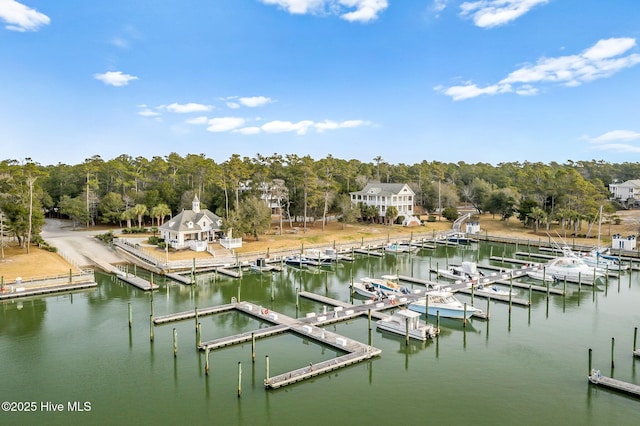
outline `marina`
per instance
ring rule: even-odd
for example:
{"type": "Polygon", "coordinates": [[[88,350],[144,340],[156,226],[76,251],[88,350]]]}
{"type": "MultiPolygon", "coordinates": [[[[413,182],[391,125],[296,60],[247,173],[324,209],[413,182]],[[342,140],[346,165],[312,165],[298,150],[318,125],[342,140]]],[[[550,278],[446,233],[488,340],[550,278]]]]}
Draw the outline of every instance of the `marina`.
{"type": "MultiPolygon", "coordinates": [[[[519,298],[532,304],[511,310],[504,301],[489,297],[490,319],[472,317],[466,322],[440,317],[440,334],[423,342],[412,338],[408,343],[401,333],[376,330],[376,322],[391,315],[436,286],[449,286],[463,303],[479,305],[479,293],[470,294],[469,284],[434,280],[428,265],[459,262],[472,254],[461,247],[440,246],[434,251],[376,256],[359,255],[352,261],[346,261],[338,268],[285,268],[280,272],[242,274],[239,278],[220,276],[197,277],[193,286],[138,269],[139,277],[160,287],[151,294],[111,276],[96,273],[97,287],[85,292],[34,297],[20,301],[3,301],[3,340],[21,339],[19,353],[9,345],[0,346],[3,363],[0,370],[9,385],[20,381],[25,392],[15,397],[47,399],[54,393],[62,398],[77,399],[78,391],[93,402],[93,413],[120,423],[140,413],[140,404],[111,405],[109,396],[118,388],[118,400],[135,401],[135,396],[153,389],[153,417],[174,423],[213,415],[224,424],[239,424],[251,417],[252,424],[308,421],[309,411],[321,423],[348,417],[354,408],[382,404],[380,389],[395,389],[401,410],[410,408],[402,402],[419,394],[430,394],[428,419],[442,422],[492,424],[505,422],[504,411],[493,403],[509,385],[519,390],[526,383],[528,390],[501,398],[514,410],[551,424],[570,410],[572,418],[564,424],[630,424],[637,411],[637,399],[624,397],[615,392],[597,392],[600,386],[584,384],[583,357],[575,356],[576,348],[596,347],[595,364],[606,362],[611,334],[616,335],[623,346],[632,346],[628,330],[640,324],[636,307],[640,299],[640,279],[635,271],[588,290],[558,282],[537,286],[524,277],[512,278],[501,262],[490,260],[491,248],[481,241],[473,251],[473,257],[490,281],[506,290],[519,288],[520,296],[511,298],[514,306],[519,298]],[[366,301],[351,293],[351,277],[379,277],[390,274],[412,290],[405,300],[366,301]],[[483,394],[463,386],[452,379],[467,377],[484,383],[483,394]],[[468,402],[470,412],[456,412],[457,405],[444,395],[454,395],[468,402]],[[331,410],[317,410],[317,398],[328,398],[331,410]],[[24,333],[11,331],[10,324],[25,324],[24,333]],[[47,357],[39,357],[43,343],[48,347],[47,357]],[[66,373],[72,367],[82,381],[66,373]],[[237,391],[239,382],[243,385],[241,399],[237,391]],[[536,404],[544,404],[546,410],[536,410],[536,404]],[[106,365],[96,369],[95,359],[106,365]],[[127,327],[127,304],[131,321],[127,327]],[[190,402],[176,404],[176,398],[190,402]]],[[[632,356],[616,358],[615,380],[637,384],[632,356]]],[[[395,415],[365,412],[360,415],[363,422],[393,422],[395,415]]],[[[59,424],[69,424],[71,413],[60,413],[59,424]]],[[[409,421],[422,422],[425,413],[408,415],[409,421]]],[[[506,258],[515,256],[501,245],[506,258]]],[[[33,419],[51,419],[43,413],[33,419]]]]}

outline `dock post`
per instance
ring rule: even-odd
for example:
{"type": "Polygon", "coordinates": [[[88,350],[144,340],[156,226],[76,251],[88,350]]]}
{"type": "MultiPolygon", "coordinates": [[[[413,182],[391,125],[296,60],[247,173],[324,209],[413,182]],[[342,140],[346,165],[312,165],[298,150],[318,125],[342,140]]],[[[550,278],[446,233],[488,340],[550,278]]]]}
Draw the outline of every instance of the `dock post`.
{"type": "Polygon", "coordinates": [[[72,282],[72,270],[70,267],[69,272],[69,284],[73,283],[72,282]]]}
{"type": "Polygon", "coordinates": [[[512,309],[512,302],[513,284],[513,272],[510,273],[509,285],[510,283],[509,300],[509,313],[511,313],[512,309]]]}
{"type": "Polygon", "coordinates": [[[130,330],[132,327],[132,306],[130,301],[128,304],[128,323],[130,330]]]}
{"type": "Polygon", "coordinates": [[[197,306],[195,308],[195,325],[196,331],[197,333],[197,329],[199,320],[199,316],[197,306]]]}
{"type": "Polygon", "coordinates": [[[440,279],[439,278],[439,262],[436,262],[436,280],[440,279]]]}
{"type": "MultiPolygon", "coordinates": [[[[546,281],[547,298],[548,301],[550,294],[550,286],[548,281],[546,281]]],[[[565,275],[565,279],[566,281],[566,277],[565,275]]]]}
{"type": "Polygon", "coordinates": [[[238,376],[237,395],[239,399],[241,396],[241,391],[242,373],[242,367],[241,362],[238,362],[238,376]]]}
{"type": "Polygon", "coordinates": [[[439,331],[440,329],[440,314],[438,309],[436,312],[436,326],[439,331]]]}
{"type": "Polygon", "coordinates": [[[529,307],[531,307],[532,301],[532,286],[530,283],[529,288],[529,307]]]}
{"type": "Polygon", "coordinates": [[[253,332],[251,333],[252,351],[252,363],[255,363],[255,344],[256,346],[255,339],[255,333],[253,332]]]}
{"type": "Polygon", "coordinates": [[[592,350],[590,347],[588,350],[588,374],[591,375],[592,367],[592,350]]]}
{"type": "Polygon", "coordinates": [[[486,310],[487,319],[489,319],[490,315],[490,302],[491,298],[489,296],[487,299],[487,312],[486,310]]]}
{"type": "Polygon", "coordinates": [[[208,346],[205,349],[205,375],[208,376],[209,374],[209,358],[210,350],[208,346]]]}
{"type": "Polygon", "coordinates": [[[265,357],[265,362],[266,376],[265,383],[268,384],[270,380],[269,375],[269,357],[267,354],[265,357]]]}
{"type": "MultiPolygon", "coordinates": [[[[596,284],[596,268],[594,268],[593,273],[593,279],[592,284],[595,288],[596,284]]],[[[605,288],[608,288],[608,276],[605,281],[605,288]]]]}
{"type": "Polygon", "coordinates": [[[299,290],[300,289],[296,288],[296,309],[300,308],[299,307],[299,290]]]}
{"type": "Polygon", "coordinates": [[[466,328],[467,320],[467,304],[465,301],[463,308],[463,327],[466,328]]]}
{"type": "Polygon", "coordinates": [[[152,342],[154,341],[154,337],[153,320],[153,315],[150,315],[150,341],[152,342]]]}
{"type": "Polygon", "coordinates": [[[409,345],[409,317],[405,318],[405,344],[408,345],[409,345]]]}
{"type": "Polygon", "coordinates": [[[154,315],[154,303],[153,299],[151,300],[150,301],[150,311],[152,318],[154,315]]]}
{"type": "Polygon", "coordinates": [[[636,347],[637,342],[637,335],[638,327],[635,327],[634,330],[633,346],[633,350],[635,353],[637,346],[636,347]]]}
{"type": "Polygon", "coordinates": [[[475,290],[474,292],[475,287],[473,283],[473,281],[471,281],[471,303],[473,307],[474,305],[474,296],[475,290]]]}
{"type": "Polygon", "coordinates": [[[612,337],[611,342],[611,368],[613,371],[614,367],[614,355],[615,339],[616,338],[612,337]]]}
{"type": "Polygon", "coordinates": [[[240,302],[241,298],[240,300],[241,294],[241,281],[239,281],[238,284],[238,288],[237,301],[240,302]]]}
{"type": "MultiPolygon", "coordinates": [[[[567,280],[566,275],[563,283],[563,297],[566,297],[566,292],[567,280]]],[[[579,275],[579,282],[581,277],[580,276],[580,272],[579,275]]]]}
{"type": "Polygon", "coordinates": [[[177,332],[176,328],[173,328],[173,348],[174,358],[177,357],[177,332]]]}
{"type": "Polygon", "coordinates": [[[547,282],[546,281],[546,266],[543,266],[543,283],[547,282]]]}
{"type": "Polygon", "coordinates": [[[371,324],[371,310],[369,307],[368,312],[368,329],[370,333],[372,329],[371,324]]]}
{"type": "Polygon", "coordinates": [[[199,323],[198,322],[196,331],[197,337],[196,335],[197,344],[198,348],[202,343],[201,336],[202,336],[201,329],[201,323],[199,323]]]}
{"type": "Polygon", "coordinates": [[[4,292],[4,276],[1,276],[0,279],[0,291],[4,292]]]}
{"type": "Polygon", "coordinates": [[[273,301],[275,300],[275,296],[274,281],[275,280],[271,279],[271,301],[273,301]]]}

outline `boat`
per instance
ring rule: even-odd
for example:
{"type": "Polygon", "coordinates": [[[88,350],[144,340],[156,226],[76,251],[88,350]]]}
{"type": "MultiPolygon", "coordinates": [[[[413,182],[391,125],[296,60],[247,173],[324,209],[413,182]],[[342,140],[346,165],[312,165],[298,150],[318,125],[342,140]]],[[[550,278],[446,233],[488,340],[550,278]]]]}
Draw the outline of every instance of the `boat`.
{"type": "Polygon", "coordinates": [[[473,290],[475,294],[490,296],[509,296],[510,291],[501,289],[501,288],[495,285],[487,286],[480,284],[481,285],[475,286],[473,290]]]}
{"type": "Polygon", "coordinates": [[[400,309],[388,317],[377,321],[376,326],[376,330],[382,330],[401,335],[406,336],[408,331],[409,338],[424,341],[434,337],[438,334],[436,328],[431,325],[420,321],[420,313],[405,309],[400,309]]]}
{"type": "Polygon", "coordinates": [[[461,232],[456,232],[452,233],[448,233],[446,237],[447,241],[464,245],[468,245],[474,242],[478,242],[474,238],[468,237],[465,233],[461,232]]]}
{"type": "Polygon", "coordinates": [[[326,250],[316,249],[307,249],[304,254],[303,258],[307,259],[308,263],[316,265],[327,265],[331,264],[336,261],[336,257],[328,254],[326,250]]]}
{"type": "Polygon", "coordinates": [[[408,243],[400,243],[397,242],[388,244],[383,247],[384,251],[392,253],[412,253],[418,251],[419,247],[413,246],[408,243]]]}
{"type": "Polygon", "coordinates": [[[287,265],[300,267],[308,265],[309,263],[308,259],[306,257],[299,255],[293,255],[285,258],[285,262],[287,265]]]}
{"type": "Polygon", "coordinates": [[[388,275],[384,275],[380,278],[371,278],[367,277],[360,280],[365,284],[369,284],[374,287],[380,289],[384,291],[396,293],[401,294],[410,294],[411,292],[407,287],[401,286],[396,282],[391,279],[396,278],[388,275]]]}
{"type": "Polygon", "coordinates": [[[436,291],[427,293],[427,297],[411,303],[408,306],[409,309],[420,313],[434,316],[439,313],[440,317],[459,319],[468,319],[476,312],[481,310],[467,304],[465,312],[465,305],[461,302],[449,291],[436,291]],[[428,308],[427,305],[427,298],[428,300],[428,308]]]}
{"type": "Polygon", "coordinates": [[[379,289],[368,283],[358,282],[354,282],[352,285],[353,291],[359,295],[373,300],[382,300],[386,297],[386,293],[379,289]]]}
{"type": "Polygon", "coordinates": [[[544,278],[547,282],[551,276],[554,281],[565,281],[577,283],[592,284],[604,278],[604,274],[597,269],[588,265],[580,258],[572,256],[562,256],[551,260],[538,269],[527,272],[527,275],[532,278],[541,280],[544,278]]]}
{"type": "MultiPolygon", "coordinates": [[[[604,250],[596,248],[587,253],[576,253],[572,251],[567,247],[566,249],[575,256],[581,259],[589,266],[597,268],[603,271],[628,270],[628,265],[621,264],[615,257],[606,255],[604,250]]],[[[565,252],[565,248],[563,246],[563,252],[565,252]]]]}
{"type": "Polygon", "coordinates": [[[478,270],[475,262],[464,261],[461,265],[451,265],[446,269],[442,269],[437,271],[438,275],[442,277],[455,280],[472,281],[477,280],[484,276],[482,272],[478,270]]]}

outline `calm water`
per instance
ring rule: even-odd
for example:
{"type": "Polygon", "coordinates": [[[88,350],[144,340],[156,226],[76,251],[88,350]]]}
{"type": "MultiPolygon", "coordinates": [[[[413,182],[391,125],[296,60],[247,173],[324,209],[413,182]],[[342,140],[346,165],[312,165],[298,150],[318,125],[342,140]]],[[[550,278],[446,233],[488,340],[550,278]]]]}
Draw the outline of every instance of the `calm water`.
{"type": "MultiPolygon", "coordinates": [[[[635,272],[594,291],[569,284],[566,298],[534,293],[532,309],[513,306],[510,316],[507,303],[490,303],[490,321],[473,319],[465,330],[459,322],[442,320],[442,335],[435,341],[405,345],[402,337],[372,332],[373,345],[384,351],[379,358],[274,391],[264,390],[265,355],[269,355],[271,376],[336,356],[336,351],[289,333],[257,341],[256,363],[251,363],[251,343],[211,352],[209,377],[204,375],[204,355],[195,350],[195,320],[155,327],[153,344],[149,337],[150,296],[105,275],[97,275],[99,287],[92,291],[2,303],[0,310],[0,400],[34,404],[36,412],[0,413],[0,424],[215,424],[219,425],[366,424],[490,424],[637,425],[640,417],[640,400],[587,385],[588,348],[593,348],[593,366],[611,376],[611,337],[615,338],[615,367],[613,377],[640,384],[640,360],[632,360],[633,328],[640,326],[640,273],[635,272]],[[242,367],[242,397],[237,398],[238,362],[242,367]],[[178,336],[178,358],[173,357],[173,328],[178,336]],[[128,303],[133,306],[133,329],[128,328],[128,303]],[[85,411],[70,412],[69,404],[85,411]]],[[[425,250],[417,254],[368,258],[317,271],[302,272],[289,269],[272,275],[246,274],[242,280],[200,275],[197,286],[191,288],[172,282],[161,282],[161,289],[154,294],[154,312],[158,315],[226,303],[236,296],[294,317],[323,310],[321,305],[301,298],[299,312],[295,307],[295,287],[349,301],[349,279],[393,273],[428,278],[428,267],[473,259],[488,265],[489,253],[510,255],[514,248],[499,246],[425,250]]],[[[258,321],[234,312],[200,318],[204,341],[261,327],[258,321]]],[[[369,335],[365,318],[332,325],[328,329],[367,342],[369,335]]],[[[486,310],[488,302],[477,297],[474,304],[486,310]]],[[[471,298],[460,294],[459,300],[470,302],[471,298]]],[[[520,297],[527,298],[529,293],[520,289],[520,297]]]]}

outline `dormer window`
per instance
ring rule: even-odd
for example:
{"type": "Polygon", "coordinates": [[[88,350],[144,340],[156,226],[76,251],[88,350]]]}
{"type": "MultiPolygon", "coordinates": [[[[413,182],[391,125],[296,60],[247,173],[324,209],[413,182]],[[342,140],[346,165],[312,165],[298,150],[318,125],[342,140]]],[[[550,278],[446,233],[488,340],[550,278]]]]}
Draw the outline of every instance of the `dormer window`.
{"type": "Polygon", "coordinates": [[[186,222],[188,223],[186,224],[189,229],[192,229],[194,224],[193,223],[192,221],[188,221],[190,222],[186,222]]]}

